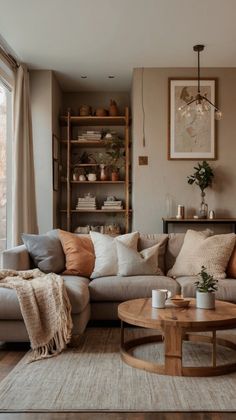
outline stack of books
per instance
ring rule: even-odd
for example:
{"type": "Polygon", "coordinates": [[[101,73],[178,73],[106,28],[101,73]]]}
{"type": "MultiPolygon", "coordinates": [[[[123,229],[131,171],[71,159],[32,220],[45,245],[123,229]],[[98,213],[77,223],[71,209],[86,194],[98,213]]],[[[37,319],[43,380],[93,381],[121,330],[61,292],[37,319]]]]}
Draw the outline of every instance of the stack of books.
{"type": "Polygon", "coordinates": [[[123,208],[122,202],[123,201],[114,199],[112,200],[106,200],[104,201],[104,205],[102,206],[102,210],[122,210],[123,208]]]}
{"type": "Polygon", "coordinates": [[[78,136],[78,140],[82,142],[83,141],[97,141],[101,140],[102,136],[102,135],[101,131],[89,131],[89,130],[85,132],[78,136]]]}
{"type": "Polygon", "coordinates": [[[97,208],[96,201],[96,197],[88,196],[84,196],[86,197],[79,197],[77,202],[76,209],[77,210],[96,210],[97,208]]]}

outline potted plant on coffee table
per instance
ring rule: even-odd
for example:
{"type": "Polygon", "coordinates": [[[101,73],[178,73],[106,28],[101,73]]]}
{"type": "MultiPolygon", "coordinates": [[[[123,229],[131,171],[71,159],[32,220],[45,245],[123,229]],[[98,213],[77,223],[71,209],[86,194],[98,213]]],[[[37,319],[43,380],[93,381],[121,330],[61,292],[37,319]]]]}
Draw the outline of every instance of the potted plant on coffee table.
{"type": "Polygon", "coordinates": [[[202,266],[201,271],[198,275],[200,279],[201,280],[195,281],[195,285],[197,289],[196,296],[196,304],[197,308],[208,309],[214,309],[215,307],[215,292],[218,288],[217,286],[218,280],[214,279],[212,275],[208,274],[206,270],[206,267],[202,266]]]}

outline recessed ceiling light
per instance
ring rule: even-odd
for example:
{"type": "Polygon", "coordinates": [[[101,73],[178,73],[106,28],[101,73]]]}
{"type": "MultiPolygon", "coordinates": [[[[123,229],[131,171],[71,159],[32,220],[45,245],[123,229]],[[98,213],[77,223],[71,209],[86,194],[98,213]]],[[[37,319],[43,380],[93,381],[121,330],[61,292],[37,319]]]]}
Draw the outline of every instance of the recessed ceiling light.
{"type": "Polygon", "coordinates": [[[109,75],[108,78],[110,79],[114,79],[116,77],[113,75],[109,75]]]}
{"type": "Polygon", "coordinates": [[[82,80],[83,79],[87,79],[87,76],[85,75],[81,75],[82,80]]]}

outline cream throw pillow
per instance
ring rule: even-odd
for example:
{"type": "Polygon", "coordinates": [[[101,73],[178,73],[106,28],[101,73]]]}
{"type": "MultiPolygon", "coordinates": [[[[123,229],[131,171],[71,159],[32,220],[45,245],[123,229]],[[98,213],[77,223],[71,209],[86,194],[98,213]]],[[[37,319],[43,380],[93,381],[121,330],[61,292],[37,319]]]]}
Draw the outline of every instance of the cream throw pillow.
{"type": "Polygon", "coordinates": [[[206,237],[206,232],[199,232],[192,230],[188,230],[185,236],[183,245],[177,257],[174,265],[168,272],[168,276],[172,277],[189,276],[197,275],[201,270],[201,266],[206,266],[208,273],[214,276],[214,278],[220,279],[226,277],[225,271],[231,254],[234,248],[236,236],[234,233],[230,234],[223,234],[206,237]]]}
{"type": "Polygon", "coordinates": [[[149,248],[147,248],[139,252],[134,249],[127,247],[125,244],[118,240],[116,243],[117,247],[118,263],[118,275],[125,276],[145,275],[149,275],[162,274],[161,270],[159,269],[157,264],[158,258],[158,250],[161,244],[157,244],[149,248]]]}
{"type": "Polygon", "coordinates": [[[95,254],[95,264],[93,272],[91,276],[92,279],[99,277],[117,275],[118,267],[117,253],[116,242],[119,241],[127,245],[127,247],[137,250],[137,246],[139,234],[138,232],[134,232],[129,234],[121,235],[114,238],[108,235],[103,234],[96,232],[91,231],[90,234],[94,246],[95,254]]]}

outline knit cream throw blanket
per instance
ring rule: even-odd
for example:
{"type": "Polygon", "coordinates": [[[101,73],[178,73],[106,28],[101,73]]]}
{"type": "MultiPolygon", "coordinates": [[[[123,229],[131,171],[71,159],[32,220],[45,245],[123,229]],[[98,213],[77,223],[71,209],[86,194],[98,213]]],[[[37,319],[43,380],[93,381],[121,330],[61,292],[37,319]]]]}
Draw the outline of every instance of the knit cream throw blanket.
{"type": "Polygon", "coordinates": [[[65,348],[67,343],[70,341],[72,328],[71,306],[62,277],[53,273],[46,274],[37,269],[24,271],[4,270],[0,270],[0,287],[10,288],[16,291],[25,325],[29,336],[33,353],[32,361],[57,355],[65,348]]]}

